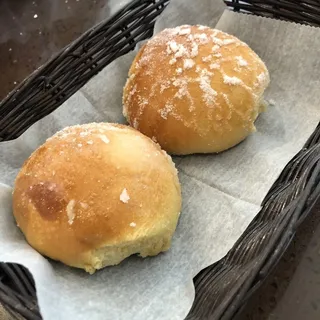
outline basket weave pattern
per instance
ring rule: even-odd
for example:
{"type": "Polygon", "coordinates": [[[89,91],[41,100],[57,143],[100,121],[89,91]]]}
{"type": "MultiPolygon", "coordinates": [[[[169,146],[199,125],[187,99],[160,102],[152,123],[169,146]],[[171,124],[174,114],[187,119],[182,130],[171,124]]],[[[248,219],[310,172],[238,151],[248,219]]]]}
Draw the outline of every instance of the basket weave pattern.
{"type": "MultiPolygon", "coordinates": [[[[320,195],[320,123],[304,147],[287,165],[264,199],[261,210],[225,258],[201,271],[194,279],[196,298],[187,319],[231,319],[240,310],[244,300],[250,296],[276,264],[293,238],[296,228],[310,212],[320,195]]],[[[0,141],[7,141],[17,137],[38,120],[51,113],[102,69],[117,58],[134,49],[136,43],[152,36],[155,19],[165,8],[170,0],[135,0],[111,18],[90,29],[78,39],[65,48],[48,63],[36,71],[24,81],[0,103],[0,141]]],[[[20,265],[0,263],[0,303],[4,305],[10,314],[14,314],[24,319],[37,320],[42,318],[37,305],[36,293],[32,277],[26,269],[20,265]]],[[[248,0],[244,1],[226,0],[226,5],[238,11],[313,25],[320,26],[320,0],[248,0]]]]}

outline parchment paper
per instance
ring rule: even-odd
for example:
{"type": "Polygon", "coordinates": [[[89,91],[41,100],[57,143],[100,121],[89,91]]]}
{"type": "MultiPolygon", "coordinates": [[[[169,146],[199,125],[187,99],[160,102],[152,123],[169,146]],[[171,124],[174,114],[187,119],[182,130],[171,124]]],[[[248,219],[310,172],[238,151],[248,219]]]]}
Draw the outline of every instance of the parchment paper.
{"type": "Polygon", "coordinates": [[[222,1],[204,0],[196,3],[192,0],[173,0],[156,25],[156,32],[167,26],[198,23],[214,27],[218,21],[217,28],[235,35],[249,44],[265,61],[271,75],[271,84],[266,96],[270,103],[269,110],[260,116],[257,122],[258,131],[238,146],[219,155],[178,157],[174,159],[178,166],[183,193],[183,209],[177,230],[170,251],[153,258],[142,259],[137,257],[131,257],[118,266],[104,269],[91,276],[82,271],[67,267],[59,263],[48,261],[28,246],[12,218],[11,205],[11,186],[20,167],[30,153],[56,131],[68,125],[97,121],[124,122],[121,112],[121,96],[127,73],[135,53],[128,54],[110,65],[53,113],[30,128],[25,134],[15,141],[0,144],[0,181],[10,186],[0,185],[0,260],[8,262],[18,262],[29,268],[35,279],[41,312],[45,320],[69,319],[174,320],[183,319],[187,314],[195,297],[192,279],[200,270],[223,257],[236,241],[259,210],[259,204],[269,188],[289,159],[299,150],[315,128],[320,118],[320,63],[319,59],[320,29],[225,11],[222,1]]]}

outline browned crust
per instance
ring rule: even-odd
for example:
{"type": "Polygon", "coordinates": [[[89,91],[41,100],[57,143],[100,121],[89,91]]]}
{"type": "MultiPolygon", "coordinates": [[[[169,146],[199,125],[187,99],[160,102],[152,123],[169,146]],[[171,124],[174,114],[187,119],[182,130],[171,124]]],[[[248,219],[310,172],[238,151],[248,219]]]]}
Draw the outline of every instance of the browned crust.
{"type": "Polygon", "coordinates": [[[247,45],[235,37],[214,29],[200,26],[183,26],[171,29],[166,29],[158,34],[141,48],[131,67],[128,80],[123,93],[124,114],[130,124],[146,135],[156,140],[164,149],[173,154],[186,154],[200,152],[218,152],[229,148],[241,141],[254,130],[254,121],[260,111],[259,107],[263,92],[269,82],[269,74],[263,62],[247,45]],[[186,58],[192,61],[193,66],[186,64],[186,58]],[[197,54],[192,54],[195,45],[197,54]],[[183,31],[190,29],[189,33],[183,31]]]}
{"type": "Polygon", "coordinates": [[[83,267],[91,264],[92,254],[96,249],[107,246],[116,246],[158,234],[172,235],[175,229],[181,204],[180,187],[175,168],[170,158],[151,140],[132,128],[120,125],[102,124],[89,124],[67,128],[54,136],[32,154],[23,166],[16,179],[13,197],[13,212],[17,222],[30,244],[41,253],[49,257],[73,266],[83,267]],[[121,201],[120,196],[125,188],[130,197],[127,203],[121,201]]]}

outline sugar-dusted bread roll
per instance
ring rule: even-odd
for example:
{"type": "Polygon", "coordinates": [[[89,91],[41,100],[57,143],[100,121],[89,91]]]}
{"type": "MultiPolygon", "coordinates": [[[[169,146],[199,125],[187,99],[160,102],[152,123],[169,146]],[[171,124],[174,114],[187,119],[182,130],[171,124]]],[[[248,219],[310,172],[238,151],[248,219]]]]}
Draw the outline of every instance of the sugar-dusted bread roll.
{"type": "Polygon", "coordinates": [[[157,144],[137,131],[127,126],[111,124],[87,124],[67,128],[53,136],[34,152],[24,164],[15,181],[13,197],[13,213],[19,226],[30,245],[43,255],[75,267],[82,268],[91,273],[106,266],[117,264],[130,255],[138,253],[143,257],[156,255],[169,249],[171,239],[176,227],[181,206],[180,187],[175,167],[171,159],[157,144]]]}
{"type": "Polygon", "coordinates": [[[142,47],[130,68],[128,80],[124,89],[123,97],[124,115],[132,126],[159,143],[168,153],[177,154],[208,153],[223,151],[239,143],[255,130],[254,122],[262,108],[262,95],[269,82],[269,76],[266,66],[256,54],[244,43],[235,37],[220,31],[203,26],[184,26],[164,30],[155,36],[142,47]]]}

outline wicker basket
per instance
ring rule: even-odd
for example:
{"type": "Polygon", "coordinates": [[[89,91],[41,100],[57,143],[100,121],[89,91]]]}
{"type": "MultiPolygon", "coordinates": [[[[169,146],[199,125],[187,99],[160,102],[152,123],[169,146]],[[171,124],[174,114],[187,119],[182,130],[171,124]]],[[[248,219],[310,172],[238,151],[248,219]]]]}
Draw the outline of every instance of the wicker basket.
{"type": "MultiPolygon", "coordinates": [[[[245,301],[260,285],[270,271],[277,263],[291,241],[299,224],[304,220],[320,197],[320,123],[303,148],[288,164],[272,187],[262,203],[262,209],[227,255],[221,260],[201,271],[194,279],[196,298],[187,319],[231,319],[239,312],[245,301]]],[[[117,58],[132,50],[138,41],[151,37],[155,20],[170,0],[134,0],[111,18],[90,29],[78,39],[65,48],[50,61],[25,80],[0,103],[0,141],[6,141],[17,137],[38,120],[50,113],[58,107],[103,68],[117,58]]],[[[15,315],[20,319],[42,319],[37,304],[36,293],[32,277],[26,269],[20,265],[0,263],[0,302],[10,314],[15,315]]],[[[243,1],[229,0],[225,3],[234,10],[303,23],[320,27],[320,0],[249,0],[243,1]]]]}

